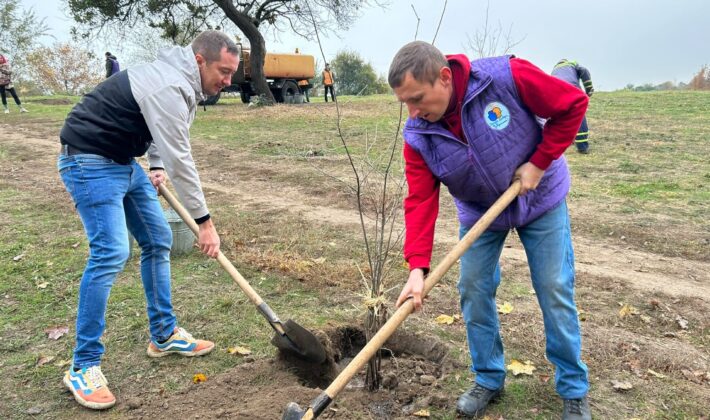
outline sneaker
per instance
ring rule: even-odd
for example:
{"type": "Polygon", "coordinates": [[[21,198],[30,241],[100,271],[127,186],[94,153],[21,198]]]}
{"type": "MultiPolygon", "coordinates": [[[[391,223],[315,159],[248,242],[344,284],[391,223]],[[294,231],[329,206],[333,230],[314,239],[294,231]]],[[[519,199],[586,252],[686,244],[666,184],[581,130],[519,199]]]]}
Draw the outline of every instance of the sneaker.
{"type": "Polygon", "coordinates": [[[562,420],[591,420],[591,413],[588,401],[586,396],[580,399],[574,399],[564,400],[562,420]]]}
{"type": "Polygon", "coordinates": [[[498,399],[503,394],[503,387],[496,390],[490,390],[478,384],[474,384],[474,386],[459,397],[457,404],[457,412],[466,417],[472,417],[474,418],[483,415],[488,405],[498,399]]]}
{"type": "Polygon", "coordinates": [[[199,356],[207,354],[214,349],[214,343],[210,341],[194,339],[189,333],[182,328],[176,328],[170,338],[162,344],[152,340],[149,345],[147,351],[148,356],[153,357],[162,357],[171,354],[177,354],[190,357],[195,356],[199,356]]]}
{"type": "Polygon", "coordinates": [[[74,371],[73,365],[64,375],[63,382],[67,388],[71,391],[74,397],[79,404],[85,407],[98,410],[110,408],[115,405],[116,401],[115,397],[108,388],[108,383],[99,366],[98,365],[80,369],[79,371],[74,371]]]}
{"type": "Polygon", "coordinates": [[[10,112],[8,108],[5,108],[4,111],[5,114],[9,114],[9,112],[10,112]]]}
{"type": "Polygon", "coordinates": [[[23,113],[28,113],[29,111],[23,107],[20,107],[20,112],[23,113]]]}

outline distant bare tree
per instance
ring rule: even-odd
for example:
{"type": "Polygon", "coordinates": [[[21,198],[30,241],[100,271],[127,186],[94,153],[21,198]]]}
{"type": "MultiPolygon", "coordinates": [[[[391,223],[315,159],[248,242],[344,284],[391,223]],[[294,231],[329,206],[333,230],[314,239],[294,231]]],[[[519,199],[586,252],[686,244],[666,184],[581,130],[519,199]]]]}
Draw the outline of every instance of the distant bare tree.
{"type": "Polygon", "coordinates": [[[710,90],[710,68],[705,64],[691,80],[688,85],[688,88],[692,90],[710,90]]]}
{"type": "Polygon", "coordinates": [[[512,22],[505,33],[500,20],[495,28],[489,25],[489,16],[490,2],[488,1],[486,6],[485,21],[483,28],[477,30],[473,37],[467,33],[467,44],[463,47],[468,51],[470,51],[475,58],[490,57],[508,54],[512,49],[523,41],[525,37],[515,40],[512,35],[512,22]]]}
{"type": "Polygon", "coordinates": [[[26,58],[34,81],[51,93],[58,94],[78,95],[93,89],[103,78],[103,62],[90,52],[68,43],[57,43],[50,47],[41,47],[31,52],[26,58]]]}

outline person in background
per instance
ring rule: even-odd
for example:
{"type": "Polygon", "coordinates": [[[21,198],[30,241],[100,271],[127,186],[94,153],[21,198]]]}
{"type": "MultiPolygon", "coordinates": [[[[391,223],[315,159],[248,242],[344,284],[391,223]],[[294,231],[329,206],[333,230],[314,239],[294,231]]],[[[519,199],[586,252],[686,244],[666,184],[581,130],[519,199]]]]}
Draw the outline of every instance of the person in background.
{"type": "Polygon", "coordinates": [[[106,78],[107,78],[120,71],[120,66],[116,56],[112,55],[109,51],[105,53],[106,61],[105,65],[106,73],[106,78]]]}
{"type": "Polygon", "coordinates": [[[309,97],[309,84],[310,84],[308,80],[305,79],[303,80],[298,81],[298,85],[301,90],[305,96],[305,100],[306,102],[310,102],[309,97]]]}
{"type": "MultiPolygon", "coordinates": [[[[579,82],[581,79],[584,90],[589,98],[593,95],[594,90],[589,70],[574,61],[562,59],[555,66],[551,74],[556,77],[561,79],[581,89],[579,82]]],[[[575,145],[578,152],[584,154],[589,153],[589,145],[588,141],[589,135],[589,131],[586,116],[583,119],[575,139],[575,145]]]]}
{"type": "Polygon", "coordinates": [[[8,60],[4,55],[0,54],[0,94],[5,115],[10,112],[7,103],[6,92],[9,92],[13,98],[21,113],[26,113],[29,111],[24,108],[16,92],[11,80],[12,71],[8,60]]]}
{"type": "Polygon", "coordinates": [[[328,102],[328,91],[330,90],[332,100],[335,101],[334,86],[334,76],[332,72],[328,63],[326,63],[324,69],[322,73],[322,77],[325,93],[325,102],[328,102]]]}
{"type": "Polygon", "coordinates": [[[456,204],[460,226],[459,234],[462,238],[515,179],[521,181],[520,194],[460,258],[459,291],[475,382],[457,401],[457,411],[467,417],[482,416],[488,405],[503,394],[506,370],[495,297],[501,279],[500,258],[508,232],[515,228],[525,249],[534,289],[543,315],[547,358],[555,367],[555,389],[564,400],[562,420],[587,420],[591,418],[587,395],[589,385],[587,367],[581,359],[581,335],[574,295],[574,258],[566,199],[571,182],[563,153],[571,144],[586,110],[588,98],[576,88],[547,74],[527,61],[510,56],[494,57],[471,61],[463,54],[444,56],[437,48],[426,42],[416,41],[401,47],[390,65],[388,80],[398,100],[407,106],[409,116],[403,129],[405,170],[409,193],[404,201],[405,236],[404,255],[411,271],[397,301],[397,307],[411,297],[416,310],[421,308],[424,279],[430,267],[441,183],[447,187],[456,204]],[[537,121],[536,116],[548,119],[543,129],[537,121]]]}
{"type": "Polygon", "coordinates": [[[201,356],[213,351],[214,342],[196,339],[178,324],[173,309],[171,295],[170,253],[173,236],[155,191],[166,179],[164,169],[170,175],[180,199],[199,227],[198,243],[202,252],[215,259],[219,254],[220,240],[209,212],[191,152],[189,129],[195,117],[198,102],[229,85],[239,63],[238,47],[227,34],[217,31],[203,31],[186,48],[178,46],[162,50],[154,62],[132,67],[107,78],[77,104],[68,115],[60,134],[61,147],[57,165],[62,180],[82,221],[89,243],[89,257],[80,283],[73,362],[62,381],[80,405],[93,409],[105,409],[113,406],[116,401],[101,370],[104,347],[100,340],[104,332],[107,303],[111,288],[118,274],[124,267],[129,255],[128,231],[141,247],[141,277],[147,303],[150,337],[147,349],[147,356],[157,358],[174,354],[185,356],[201,356]],[[147,153],[150,169],[147,175],[135,158],[147,153]]]}

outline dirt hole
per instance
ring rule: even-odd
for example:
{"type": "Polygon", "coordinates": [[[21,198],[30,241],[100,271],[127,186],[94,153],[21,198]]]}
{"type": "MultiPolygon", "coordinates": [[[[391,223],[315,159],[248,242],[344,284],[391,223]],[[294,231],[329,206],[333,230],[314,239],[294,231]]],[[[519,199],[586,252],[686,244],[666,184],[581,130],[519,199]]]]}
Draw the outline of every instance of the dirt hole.
{"type": "MultiPolygon", "coordinates": [[[[119,403],[131,418],[149,419],[155,416],[178,416],[182,418],[204,418],[206,412],[209,418],[281,419],[286,404],[294,401],[304,408],[325,389],[329,386],[337,375],[365,345],[365,332],[357,326],[342,326],[323,331],[312,331],[326,348],[329,359],[321,365],[315,366],[281,353],[276,358],[259,360],[242,364],[211,378],[206,382],[192,385],[169,396],[147,391],[142,395],[133,397],[127,402],[119,403]]],[[[423,336],[399,330],[386,343],[382,351],[383,358],[381,364],[382,388],[372,393],[365,389],[365,368],[360,371],[322,414],[322,418],[353,418],[354,413],[368,413],[372,418],[385,419],[406,418],[421,408],[436,406],[448,409],[453,402],[441,385],[449,373],[463,369],[447,357],[448,347],[435,337],[423,336]]]]}

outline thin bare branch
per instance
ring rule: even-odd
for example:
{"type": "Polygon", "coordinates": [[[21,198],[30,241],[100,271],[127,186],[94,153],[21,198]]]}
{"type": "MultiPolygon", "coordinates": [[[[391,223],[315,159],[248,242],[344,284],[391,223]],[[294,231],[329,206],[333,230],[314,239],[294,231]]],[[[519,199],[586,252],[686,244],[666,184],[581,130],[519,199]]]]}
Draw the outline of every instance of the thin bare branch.
{"type": "Polygon", "coordinates": [[[431,43],[433,45],[434,45],[440,28],[442,23],[448,1],[449,0],[445,0],[444,4],[440,18],[435,34],[431,43]]]}
{"type": "Polygon", "coordinates": [[[414,38],[415,41],[417,39],[419,27],[421,19],[419,17],[413,4],[411,4],[411,6],[416,18],[417,18],[417,22],[414,38]]]}

